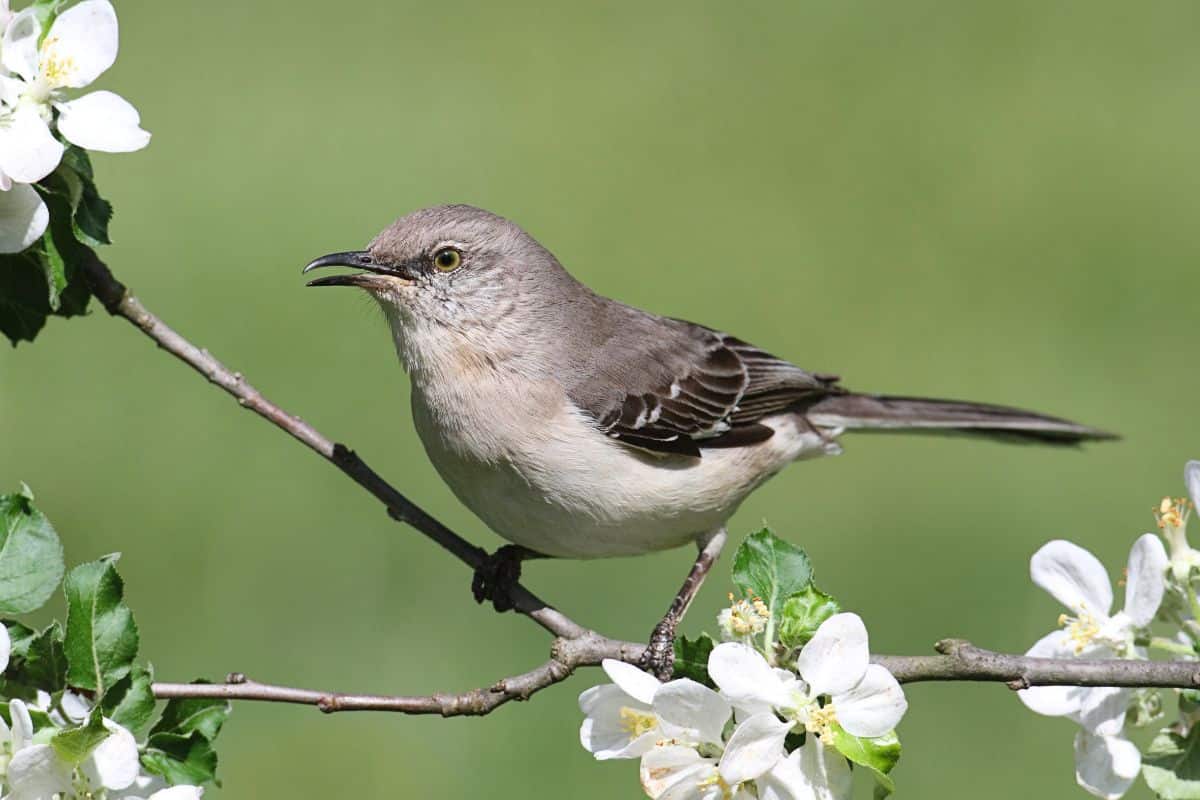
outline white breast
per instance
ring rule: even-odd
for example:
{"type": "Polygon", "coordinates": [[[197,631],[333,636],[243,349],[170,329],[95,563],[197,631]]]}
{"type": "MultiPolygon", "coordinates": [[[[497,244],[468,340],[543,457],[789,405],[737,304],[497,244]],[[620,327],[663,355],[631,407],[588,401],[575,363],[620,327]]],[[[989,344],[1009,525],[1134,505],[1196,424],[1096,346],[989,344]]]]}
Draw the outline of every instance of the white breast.
{"type": "Polygon", "coordinates": [[[791,461],[837,451],[831,437],[840,431],[818,434],[793,415],[780,415],[763,421],[777,431],[771,439],[752,447],[704,450],[703,459],[653,455],[624,446],[597,431],[556,385],[504,380],[493,373],[484,381],[477,375],[435,381],[436,391],[427,383],[415,380],[412,403],[415,425],[432,463],[459,499],[496,532],[508,540],[549,555],[582,558],[637,554],[680,546],[723,525],[749,493],[791,461]]]}

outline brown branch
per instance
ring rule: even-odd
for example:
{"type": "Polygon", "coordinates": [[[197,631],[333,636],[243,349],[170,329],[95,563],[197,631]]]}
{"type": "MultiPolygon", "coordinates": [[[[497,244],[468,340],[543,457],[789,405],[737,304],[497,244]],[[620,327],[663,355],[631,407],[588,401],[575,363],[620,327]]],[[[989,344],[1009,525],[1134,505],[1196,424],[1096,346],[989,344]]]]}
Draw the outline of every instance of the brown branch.
{"type": "MultiPolygon", "coordinates": [[[[460,693],[417,696],[363,695],[287,687],[254,682],[239,673],[230,674],[225,684],[153,684],[153,691],[156,698],[200,698],[259,701],[311,705],[327,713],[342,711],[385,711],[416,715],[483,716],[512,700],[527,700],[535,693],[567,679],[578,667],[599,665],[606,657],[636,664],[646,645],[613,640],[591,632],[577,638],[556,638],[550,660],[532,671],[502,679],[491,686],[460,693]]],[[[890,670],[899,682],[952,681],[1002,682],[1014,690],[1047,685],[1200,688],[1200,663],[1184,661],[1095,660],[1034,658],[991,652],[962,640],[946,639],[935,645],[941,656],[876,656],[872,660],[890,670]]]]}
{"type": "MultiPolygon", "coordinates": [[[[577,667],[597,665],[606,657],[637,664],[646,645],[608,639],[577,624],[518,584],[509,591],[513,607],[556,636],[549,661],[532,671],[504,679],[491,686],[462,693],[412,697],[350,694],[302,689],[259,683],[234,673],[224,684],[153,684],[157,698],[194,697],[253,700],[314,705],[324,711],[381,710],[413,714],[484,715],[510,701],[527,699],[534,693],[566,679],[577,667]]],[[[159,345],[236,398],[238,403],[263,417],[328,460],[384,504],[390,516],[415,528],[474,570],[483,564],[487,552],[463,539],[396,490],[348,448],[329,439],[297,417],[270,402],[242,376],[174,331],[142,305],[93,253],[84,266],[91,290],[111,314],[125,318],[159,345]]],[[[1043,659],[990,652],[961,640],[946,639],[937,644],[938,656],[878,656],[873,660],[889,669],[901,683],[925,681],[1002,681],[1015,690],[1040,685],[1119,686],[1192,688],[1200,686],[1200,663],[1187,661],[1161,662],[1118,660],[1043,659]]]]}

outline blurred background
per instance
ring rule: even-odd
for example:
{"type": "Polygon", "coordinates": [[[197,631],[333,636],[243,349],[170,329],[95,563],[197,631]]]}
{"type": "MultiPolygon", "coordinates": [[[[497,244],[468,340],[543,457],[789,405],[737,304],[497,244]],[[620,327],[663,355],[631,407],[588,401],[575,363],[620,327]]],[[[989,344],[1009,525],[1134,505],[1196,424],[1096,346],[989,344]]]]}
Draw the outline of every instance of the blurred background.
{"type": "MultiPolygon", "coordinates": [[[[1120,431],[1126,440],[1074,452],[926,438],[851,437],[843,457],[796,465],[751,497],[730,526],[737,539],[766,521],[812,555],[820,585],[866,618],[876,652],[925,653],[944,635],[1019,652],[1053,627],[1060,608],[1028,581],[1028,557],[1047,539],[1066,536],[1092,549],[1118,577],[1135,535],[1154,528],[1150,508],[1165,493],[1180,494],[1184,460],[1200,456],[1195,353],[1200,246],[1200,8],[1194,4],[845,2],[510,4],[361,0],[348,7],[300,0],[213,4],[123,1],[121,59],[100,84],[134,101],[155,140],[142,154],[96,157],[99,187],[117,208],[107,261],[152,310],[327,434],[356,448],[375,468],[439,518],[488,549],[502,544],[450,496],[427,462],[411,426],[406,382],[379,314],[364,295],[305,289],[298,269],[316,254],[360,247],[396,216],[437,202],[472,202],[518,220],[592,288],[638,306],[723,328],[809,368],[840,373],[850,387],[1018,404],[1120,431]]],[[[329,689],[405,693],[465,690],[541,663],[549,640],[530,622],[475,606],[466,571],[310,452],[250,414],[98,307],[89,319],[52,320],[36,345],[0,349],[0,488],[28,481],[63,538],[72,564],[117,549],[147,654],[164,680],[241,671],[261,680],[329,689]]],[[[596,763],[578,746],[576,695],[603,675],[587,670],[566,683],[483,719],[410,718],[241,703],[221,739],[223,797],[639,797],[635,763],[596,763]]],[[[1071,723],[1034,717],[1001,685],[912,685],[897,779],[904,798],[1074,796],[1071,723]]],[[[646,637],[692,559],[683,550],[638,559],[528,565],[527,584],[581,622],[618,638],[646,637]]],[[[683,627],[708,630],[729,586],[725,561],[683,627]]]]}

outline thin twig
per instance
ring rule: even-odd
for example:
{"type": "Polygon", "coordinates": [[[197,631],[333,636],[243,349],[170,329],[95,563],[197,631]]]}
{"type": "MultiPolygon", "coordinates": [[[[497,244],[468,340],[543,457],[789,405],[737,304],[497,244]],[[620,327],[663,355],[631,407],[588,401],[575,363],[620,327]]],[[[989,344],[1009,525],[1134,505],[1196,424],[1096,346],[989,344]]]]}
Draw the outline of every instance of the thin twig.
{"type": "MultiPolygon", "coordinates": [[[[385,710],[412,714],[483,715],[512,700],[524,700],[536,692],[566,679],[577,667],[598,665],[606,657],[637,664],[646,645],[610,639],[583,627],[517,584],[509,591],[513,607],[556,636],[549,661],[528,673],[506,678],[489,687],[461,693],[413,697],[351,694],[293,688],[255,682],[235,674],[224,684],[153,684],[154,695],[162,699],[188,697],[255,700],[313,705],[327,712],[350,710],[385,710]]],[[[392,487],[350,449],[329,439],[299,418],[270,402],[242,376],[173,330],[141,304],[93,253],[83,265],[92,291],[110,313],[127,319],[152,340],[237,399],[238,403],[263,417],[325,458],[384,504],[390,516],[413,527],[473,569],[483,564],[488,552],[463,539],[392,487]]],[[[1200,664],[1193,661],[1158,662],[1123,660],[1044,659],[990,652],[961,640],[946,639],[937,644],[938,656],[876,656],[873,661],[886,667],[903,683],[926,681],[1002,681],[1015,690],[1042,685],[1200,688],[1200,664]]]]}

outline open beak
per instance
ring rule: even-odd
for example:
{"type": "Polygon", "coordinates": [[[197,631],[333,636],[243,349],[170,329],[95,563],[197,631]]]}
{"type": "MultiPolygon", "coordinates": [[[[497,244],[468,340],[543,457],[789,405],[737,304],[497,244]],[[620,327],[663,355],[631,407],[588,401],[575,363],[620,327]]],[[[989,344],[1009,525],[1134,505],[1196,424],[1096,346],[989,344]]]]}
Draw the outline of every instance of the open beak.
{"type": "Polygon", "coordinates": [[[302,270],[302,274],[318,268],[339,266],[360,269],[361,273],[321,277],[308,282],[306,286],[353,286],[363,288],[380,288],[381,281],[374,276],[378,275],[391,277],[410,284],[415,277],[400,269],[380,265],[375,262],[368,251],[347,251],[324,255],[312,261],[302,270]]]}

